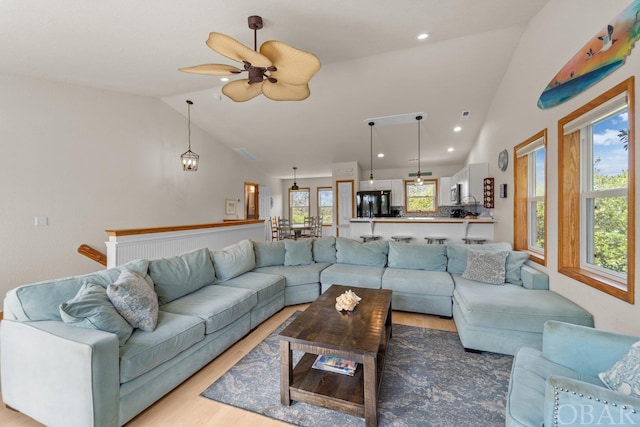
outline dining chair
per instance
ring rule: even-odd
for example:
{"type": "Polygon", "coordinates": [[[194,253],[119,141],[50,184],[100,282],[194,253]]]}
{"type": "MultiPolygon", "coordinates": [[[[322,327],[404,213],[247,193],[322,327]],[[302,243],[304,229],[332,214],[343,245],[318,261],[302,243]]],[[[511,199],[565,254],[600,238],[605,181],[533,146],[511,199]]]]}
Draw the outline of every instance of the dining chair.
{"type": "Polygon", "coordinates": [[[290,223],[288,219],[278,217],[278,224],[277,228],[278,234],[278,238],[279,240],[288,239],[294,238],[294,235],[290,225],[290,223]]]}
{"type": "Polygon", "coordinates": [[[301,237],[314,237],[315,235],[316,221],[316,217],[305,217],[304,220],[304,227],[301,231],[301,237]]]}
{"type": "Polygon", "coordinates": [[[322,217],[321,215],[317,217],[316,226],[314,232],[315,237],[322,237],[322,233],[323,215],[322,217]]]}
{"type": "Polygon", "coordinates": [[[276,217],[272,217],[271,216],[270,221],[271,238],[273,242],[273,240],[277,240],[279,239],[278,232],[278,218],[276,217]]]}

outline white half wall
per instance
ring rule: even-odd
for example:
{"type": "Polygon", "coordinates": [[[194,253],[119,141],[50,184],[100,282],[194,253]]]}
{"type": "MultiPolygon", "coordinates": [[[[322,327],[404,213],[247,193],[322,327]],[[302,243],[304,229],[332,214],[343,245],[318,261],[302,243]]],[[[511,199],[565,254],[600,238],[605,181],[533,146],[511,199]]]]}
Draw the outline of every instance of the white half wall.
{"type": "MultiPolygon", "coordinates": [[[[495,186],[507,183],[509,196],[505,199],[497,198],[494,215],[498,222],[495,237],[497,241],[513,241],[513,147],[543,129],[548,128],[547,237],[548,258],[546,267],[534,266],[549,273],[551,289],[579,304],[595,316],[596,327],[640,336],[640,308],[638,304],[631,305],[558,273],[558,214],[558,167],[558,149],[557,124],[558,120],[622,81],[640,72],[640,47],[636,46],[622,67],[578,96],[556,107],[544,110],[539,109],[536,104],[541,93],[551,79],[570,58],[594,35],[605,28],[608,22],[631,3],[626,0],[551,0],[531,22],[523,34],[511,62],[506,71],[478,139],[468,159],[468,163],[489,162],[491,176],[496,177],[495,186]],[[511,156],[506,173],[499,171],[497,163],[498,153],[506,148],[511,156]]],[[[636,273],[640,262],[640,251],[636,250],[636,273]]],[[[640,189],[640,174],[636,174],[636,192],[640,189]]],[[[636,282],[636,301],[640,301],[640,287],[636,282]]],[[[640,150],[636,150],[635,164],[640,165],[640,150]]],[[[640,114],[636,114],[636,130],[640,122],[640,114]]],[[[636,94],[640,80],[636,79],[636,94]]],[[[640,224],[640,218],[636,216],[636,224],[640,224]]],[[[636,193],[636,200],[640,200],[640,195],[636,193]]],[[[636,99],[636,111],[639,104],[636,99]]]]}

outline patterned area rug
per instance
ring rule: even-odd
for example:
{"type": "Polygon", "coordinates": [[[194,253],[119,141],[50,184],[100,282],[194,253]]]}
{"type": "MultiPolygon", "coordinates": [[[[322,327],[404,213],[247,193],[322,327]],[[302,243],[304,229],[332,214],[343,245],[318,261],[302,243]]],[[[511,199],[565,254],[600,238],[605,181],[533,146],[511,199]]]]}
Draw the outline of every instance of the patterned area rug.
{"type": "MultiPolygon", "coordinates": [[[[490,353],[475,354],[465,352],[456,333],[393,324],[393,335],[388,347],[378,404],[378,426],[505,426],[505,399],[513,357],[490,353]]],[[[280,404],[279,375],[279,345],[277,334],[296,317],[297,313],[289,318],[268,337],[221,377],[204,391],[201,396],[293,424],[303,426],[364,426],[363,419],[295,401],[290,407],[280,404]]],[[[294,361],[300,360],[301,354],[294,353],[294,361]]]]}

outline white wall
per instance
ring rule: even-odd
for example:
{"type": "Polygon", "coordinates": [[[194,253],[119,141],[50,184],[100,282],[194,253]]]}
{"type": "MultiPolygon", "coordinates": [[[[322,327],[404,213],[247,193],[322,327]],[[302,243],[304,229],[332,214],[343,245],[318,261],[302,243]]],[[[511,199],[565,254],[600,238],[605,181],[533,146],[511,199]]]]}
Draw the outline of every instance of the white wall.
{"type": "MultiPolygon", "coordinates": [[[[192,126],[192,149],[202,157],[199,169],[196,173],[182,172],[178,156],[187,149],[187,120],[159,99],[122,94],[39,80],[0,75],[0,136],[0,156],[2,163],[0,170],[0,296],[20,284],[95,271],[103,267],[76,252],[79,245],[85,243],[105,253],[106,229],[131,228],[217,222],[223,219],[225,198],[243,198],[244,181],[273,185],[271,181],[227,147],[205,135],[200,129],[192,126]],[[49,226],[34,227],[34,216],[49,216],[49,226]]],[[[279,189],[274,188],[275,197],[281,197],[279,189]]]]}
{"type": "MultiPolygon", "coordinates": [[[[497,198],[494,214],[498,221],[496,229],[496,240],[513,241],[513,162],[511,158],[506,172],[499,172],[497,164],[498,153],[506,148],[512,158],[512,148],[544,128],[548,129],[547,238],[548,258],[545,270],[550,276],[551,289],[569,298],[594,314],[597,327],[640,335],[640,309],[638,304],[631,305],[569,278],[557,272],[558,216],[558,195],[557,186],[558,154],[557,121],[561,118],[640,70],[640,49],[637,45],[627,60],[626,64],[602,81],[568,102],[547,110],[539,110],[536,104],[542,91],[551,79],[570,58],[593,36],[604,29],[607,23],[629,5],[629,0],[552,0],[530,23],[522,38],[502,81],[477,142],[469,156],[468,162],[490,162],[490,176],[496,177],[496,187],[507,182],[509,197],[505,199],[497,198]]],[[[640,200],[640,174],[636,174],[636,200],[640,200]]],[[[636,301],[640,299],[640,286],[636,283],[636,301]]],[[[640,165],[640,150],[636,150],[636,165],[640,165]]],[[[636,252],[635,266],[639,265],[640,251],[636,252]]],[[[640,122],[640,114],[636,114],[636,130],[640,122]]],[[[636,85],[640,84],[640,80],[636,79],[636,85]]],[[[640,224],[638,217],[635,224],[640,224]]]]}

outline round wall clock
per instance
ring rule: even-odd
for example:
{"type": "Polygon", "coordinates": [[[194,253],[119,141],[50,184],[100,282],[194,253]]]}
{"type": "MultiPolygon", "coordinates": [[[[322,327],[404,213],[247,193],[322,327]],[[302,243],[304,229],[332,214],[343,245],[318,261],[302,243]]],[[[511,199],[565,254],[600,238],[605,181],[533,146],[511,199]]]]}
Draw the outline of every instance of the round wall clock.
{"type": "Polygon", "coordinates": [[[498,156],[498,166],[501,171],[506,171],[508,164],[508,152],[505,148],[505,150],[501,151],[498,156]]]}

